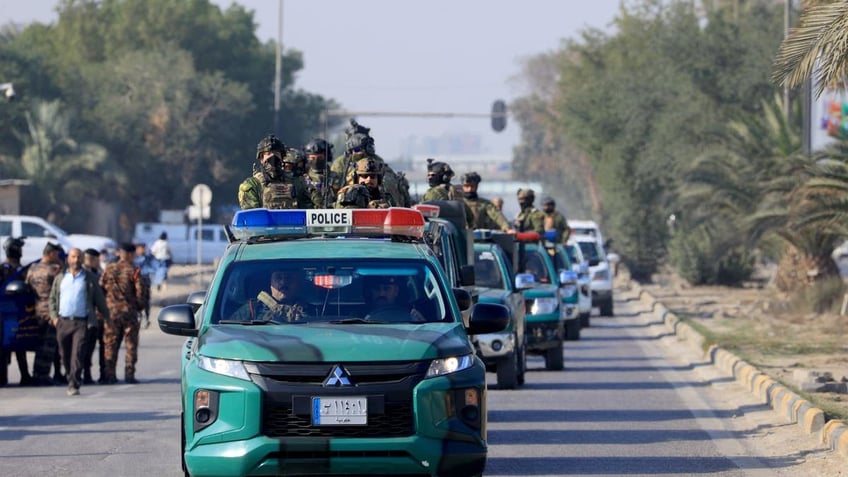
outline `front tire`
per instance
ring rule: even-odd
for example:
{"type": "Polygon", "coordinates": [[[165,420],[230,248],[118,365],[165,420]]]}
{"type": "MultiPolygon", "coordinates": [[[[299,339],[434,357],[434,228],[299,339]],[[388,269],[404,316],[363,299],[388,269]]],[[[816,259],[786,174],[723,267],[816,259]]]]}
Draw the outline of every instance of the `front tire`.
{"type": "Polygon", "coordinates": [[[579,319],[572,319],[565,322],[566,340],[572,341],[576,341],[580,339],[580,335],[581,323],[579,319]]]}
{"type": "Polygon", "coordinates": [[[599,309],[601,316],[614,316],[613,303],[613,299],[611,295],[609,298],[600,304],[599,309]]]}
{"type": "Polygon", "coordinates": [[[557,346],[547,349],[545,353],[545,365],[546,369],[556,371],[562,370],[564,366],[563,359],[563,350],[562,341],[559,341],[557,346]]]}
{"type": "Polygon", "coordinates": [[[581,326],[582,328],[586,328],[590,327],[590,320],[591,312],[587,313],[584,313],[580,314],[580,320],[581,326]]]}
{"type": "Polygon", "coordinates": [[[181,411],[180,418],[181,440],[180,453],[181,465],[184,477],[191,477],[186,465],[185,458],[186,439],[184,417],[184,412],[181,411]]]}
{"type": "Polygon", "coordinates": [[[497,381],[500,389],[515,389],[518,385],[518,368],[519,364],[517,355],[518,351],[516,350],[508,356],[500,360],[497,367],[497,381]]]}

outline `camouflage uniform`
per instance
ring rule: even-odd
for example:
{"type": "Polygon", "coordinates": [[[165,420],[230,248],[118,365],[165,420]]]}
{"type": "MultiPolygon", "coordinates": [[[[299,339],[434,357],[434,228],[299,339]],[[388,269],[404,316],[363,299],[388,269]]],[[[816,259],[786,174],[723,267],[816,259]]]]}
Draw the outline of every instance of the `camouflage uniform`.
{"type": "Polygon", "coordinates": [[[331,186],[337,182],[334,173],[329,172],[328,163],[332,156],[333,145],[321,138],[314,138],[304,146],[307,161],[307,165],[303,177],[310,200],[315,208],[332,208],[335,201],[335,192],[331,186]]]}
{"type": "Polygon", "coordinates": [[[255,299],[251,299],[234,313],[232,319],[242,321],[262,320],[267,321],[287,322],[298,321],[305,314],[303,305],[295,303],[289,304],[276,301],[267,291],[261,291],[255,299]]]}
{"type": "Polygon", "coordinates": [[[372,157],[368,156],[357,161],[355,170],[354,179],[355,183],[365,186],[369,194],[368,208],[388,208],[395,205],[394,200],[390,195],[385,192],[382,181],[383,177],[383,173],[382,166],[372,157]],[[361,180],[363,175],[371,175],[377,177],[376,187],[372,188],[368,183],[361,180]]]}
{"type": "Polygon", "coordinates": [[[105,372],[107,382],[116,382],[116,366],[120,343],[124,340],[125,350],[125,379],[130,382],[135,380],[135,366],[138,357],[137,352],[139,332],[139,313],[144,310],[149,299],[149,289],[145,287],[138,268],[129,263],[121,261],[107,265],[100,279],[100,286],[106,291],[106,301],[109,314],[109,319],[104,322],[104,356],[106,368],[105,372]]]}
{"type": "Polygon", "coordinates": [[[474,199],[464,198],[465,203],[472,212],[474,219],[473,229],[490,229],[506,231],[511,228],[509,223],[502,213],[489,200],[478,197],[474,199]]]}
{"type": "Polygon", "coordinates": [[[369,208],[370,194],[366,186],[358,184],[351,184],[343,187],[339,192],[336,199],[335,208],[340,209],[348,209],[369,208]]]}
{"type": "Polygon", "coordinates": [[[544,217],[544,213],[532,206],[535,198],[535,192],[531,189],[519,190],[517,195],[521,210],[515,220],[515,227],[518,232],[527,231],[535,231],[543,236],[545,230],[544,217]]]}
{"type": "Polygon", "coordinates": [[[56,336],[56,329],[50,319],[49,298],[54,278],[61,273],[63,268],[60,264],[39,262],[30,266],[25,282],[30,286],[37,296],[35,314],[42,323],[43,330],[41,346],[36,351],[33,373],[33,378],[40,384],[47,384],[49,380],[51,362],[54,368],[54,378],[61,379],[61,364],[57,363],[58,355],[58,344],[56,336]]]}

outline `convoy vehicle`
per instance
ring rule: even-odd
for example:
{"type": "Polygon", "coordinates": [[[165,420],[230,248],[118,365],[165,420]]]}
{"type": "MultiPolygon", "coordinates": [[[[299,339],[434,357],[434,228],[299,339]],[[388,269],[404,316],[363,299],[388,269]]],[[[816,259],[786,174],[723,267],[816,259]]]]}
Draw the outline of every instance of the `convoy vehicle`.
{"type": "Polygon", "coordinates": [[[472,306],[468,292],[451,286],[431,247],[423,241],[425,221],[419,211],[403,208],[382,209],[248,210],[238,211],[227,231],[232,241],[219,265],[203,301],[170,306],[161,311],[158,322],[163,332],[191,337],[182,358],[182,457],[186,475],[440,475],[482,475],[487,455],[487,424],[485,366],[475,353],[469,335],[501,331],[510,319],[505,306],[488,303],[473,304],[468,325],[464,325],[459,310],[472,306]],[[388,280],[399,288],[395,305],[388,305],[370,296],[388,280]],[[281,302],[267,296],[280,290],[267,287],[272,279],[293,301],[281,302]],[[276,273],[290,274],[288,286],[277,283],[276,273]]]}
{"type": "Polygon", "coordinates": [[[200,233],[198,237],[198,224],[176,224],[143,222],[136,225],[133,242],[145,244],[149,250],[153,242],[157,240],[162,232],[166,232],[168,237],[168,243],[171,249],[173,263],[180,264],[187,264],[198,263],[198,247],[200,254],[200,263],[207,264],[213,263],[221,258],[229,243],[224,228],[223,224],[201,224],[200,233]]]}
{"type": "Polygon", "coordinates": [[[595,221],[582,219],[569,219],[568,223],[571,230],[571,235],[575,236],[577,235],[594,237],[597,242],[602,245],[605,243],[599,226],[595,221]]]}
{"type": "Polygon", "coordinates": [[[585,259],[579,246],[570,237],[566,244],[560,246],[568,257],[573,269],[577,274],[577,283],[579,294],[579,315],[582,328],[589,327],[592,308],[591,277],[588,263],[585,259]]]}
{"type": "Polygon", "coordinates": [[[571,341],[579,340],[582,323],[581,315],[586,306],[591,314],[591,298],[585,301],[580,289],[578,273],[574,271],[570,260],[562,244],[556,244],[549,242],[545,242],[545,246],[554,264],[554,269],[558,273],[561,290],[562,307],[565,311],[565,339],[571,341]]]}
{"type": "Polygon", "coordinates": [[[614,316],[613,277],[610,264],[605,255],[604,249],[593,236],[581,235],[573,235],[570,237],[579,246],[584,256],[588,262],[592,279],[592,301],[593,305],[598,307],[601,316],[614,316]]]}
{"type": "Polygon", "coordinates": [[[551,370],[563,370],[563,342],[565,338],[565,324],[567,320],[578,320],[576,306],[566,306],[562,300],[562,292],[560,288],[560,278],[555,269],[551,258],[541,241],[541,237],[536,232],[523,232],[516,235],[520,244],[525,249],[520,255],[519,271],[532,275],[532,286],[524,291],[527,315],[526,315],[527,353],[532,354],[543,355],[545,359],[545,368],[551,370]]]}
{"type": "Polygon", "coordinates": [[[515,274],[518,264],[518,248],[515,242],[515,235],[496,232],[489,230],[474,230],[474,247],[475,287],[479,290],[481,303],[493,303],[505,305],[510,310],[510,320],[508,326],[501,332],[477,335],[473,338],[478,354],[483,360],[488,370],[497,374],[498,388],[513,389],[524,384],[526,368],[526,307],[523,291],[526,286],[515,274]]]}
{"type": "MultiPolygon", "coordinates": [[[[38,260],[42,257],[44,247],[49,242],[61,245],[66,252],[71,248],[79,248],[83,250],[90,248],[100,251],[105,250],[113,251],[117,248],[114,240],[108,237],[95,235],[81,234],[69,234],[54,224],[38,216],[14,215],[0,215],[0,244],[10,236],[15,237],[25,237],[21,263],[25,265],[38,260]]],[[[5,254],[0,247],[0,259],[5,262],[5,254]]]]}

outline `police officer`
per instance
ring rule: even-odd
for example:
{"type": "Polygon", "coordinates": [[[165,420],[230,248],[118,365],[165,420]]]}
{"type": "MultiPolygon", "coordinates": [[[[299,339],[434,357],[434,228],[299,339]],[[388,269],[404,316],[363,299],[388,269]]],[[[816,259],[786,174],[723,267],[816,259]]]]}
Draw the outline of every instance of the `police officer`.
{"type": "MultiPolygon", "coordinates": [[[[21,265],[22,249],[25,243],[22,238],[13,237],[9,237],[3,242],[3,247],[6,257],[6,261],[0,265],[0,294],[4,291],[6,286],[10,281],[17,280],[25,281],[27,273],[29,267],[21,265]]],[[[26,386],[32,384],[33,379],[29,372],[26,351],[24,350],[16,350],[15,355],[18,367],[21,377],[20,386],[26,386]]],[[[6,362],[1,362],[1,366],[7,366],[6,362]]],[[[7,384],[5,381],[0,384],[7,384]]],[[[32,299],[36,299],[33,294],[32,299]]]]}
{"type": "Polygon", "coordinates": [[[409,184],[405,175],[396,173],[375,151],[374,140],[370,133],[370,128],[364,127],[351,118],[350,122],[351,126],[345,130],[347,139],[345,144],[346,148],[345,154],[336,158],[331,167],[331,171],[334,175],[334,190],[338,190],[345,185],[355,184],[354,171],[357,161],[367,156],[375,160],[383,170],[383,188],[386,194],[391,197],[392,203],[398,206],[408,207],[412,205],[412,201],[409,195],[409,184]]]}
{"type": "Polygon", "coordinates": [[[474,221],[473,228],[478,229],[492,229],[506,231],[511,231],[511,228],[507,220],[503,215],[489,200],[479,197],[477,192],[481,177],[477,172],[470,172],[462,176],[463,199],[472,212],[474,221]]]}
{"type": "Polygon", "coordinates": [[[32,264],[27,273],[26,282],[33,290],[37,296],[36,307],[36,315],[41,322],[42,330],[42,339],[38,349],[36,349],[33,373],[33,384],[38,385],[67,384],[67,379],[61,374],[61,361],[57,352],[58,343],[56,337],[56,329],[51,320],[49,306],[49,298],[54,278],[63,271],[64,265],[61,256],[64,252],[63,247],[48,241],[43,250],[40,262],[32,264]],[[54,370],[53,379],[50,378],[51,363],[54,370]]]}
{"type": "Polygon", "coordinates": [[[382,185],[383,173],[382,168],[379,163],[372,158],[368,157],[357,161],[355,172],[355,179],[357,183],[366,187],[369,193],[369,197],[368,208],[388,208],[392,206],[392,197],[384,193],[382,185]]]}
{"type": "MultiPolygon", "coordinates": [[[[83,384],[94,384],[92,372],[93,360],[93,355],[96,349],[98,353],[98,362],[99,374],[98,383],[103,384],[106,379],[105,375],[104,352],[103,329],[105,320],[102,312],[95,310],[95,314],[97,319],[95,326],[91,327],[87,329],[85,345],[81,354],[81,360],[83,371],[83,384]]],[[[100,264],[100,252],[90,247],[83,252],[83,268],[94,276],[99,287],[99,279],[103,271],[100,264]]]]}
{"type": "Polygon", "coordinates": [[[551,230],[555,230],[557,243],[566,243],[570,234],[571,230],[564,215],[555,209],[556,204],[552,197],[545,197],[542,202],[542,212],[544,215],[544,227],[546,231],[551,230]]]}
{"type": "Polygon", "coordinates": [[[274,135],[268,135],[258,143],[257,148],[256,163],[254,163],[252,176],[244,180],[239,187],[238,195],[240,207],[244,209],[258,208],[279,209],[302,208],[312,208],[312,204],[307,194],[306,187],[301,176],[296,175],[295,171],[297,160],[296,155],[289,154],[284,144],[274,135]]]}
{"type": "Polygon", "coordinates": [[[535,192],[531,189],[519,189],[517,193],[517,199],[521,210],[515,220],[515,229],[520,232],[525,231],[535,231],[542,235],[544,234],[544,214],[533,206],[535,199],[535,192]]]}
{"type": "Polygon", "coordinates": [[[306,155],[306,170],[304,179],[308,194],[312,203],[315,208],[330,208],[334,201],[334,193],[331,187],[327,184],[333,182],[332,179],[328,179],[328,161],[332,156],[333,145],[321,138],[314,138],[304,146],[304,151],[306,155]]]}
{"type": "Polygon", "coordinates": [[[139,315],[145,308],[149,295],[145,296],[145,288],[140,269],[133,264],[135,249],[134,244],[128,243],[122,245],[118,253],[119,258],[118,262],[107,265],[99,281],[100,286],[105,290],[109,319],[105,320],[104,333],[104,358],[106,369],[105,384],[117,384],[116,366],[121,340],[125,345],[125,383],[130,384],[138,384],[135,375],[135,367],[138,357],[139,315]]]}

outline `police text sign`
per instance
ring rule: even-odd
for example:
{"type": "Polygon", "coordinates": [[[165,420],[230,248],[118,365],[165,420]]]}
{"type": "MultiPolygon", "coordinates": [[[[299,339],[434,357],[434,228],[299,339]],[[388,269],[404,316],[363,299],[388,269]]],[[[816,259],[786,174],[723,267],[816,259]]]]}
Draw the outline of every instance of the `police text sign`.
{"type": "Polygon", "coordinates": [[[311,210],[307,210],[307,226],[329,227],[338,226],[351,226],[353,222],[352,217],[352,210],[348,209],[315,209],[311,210]]]}

